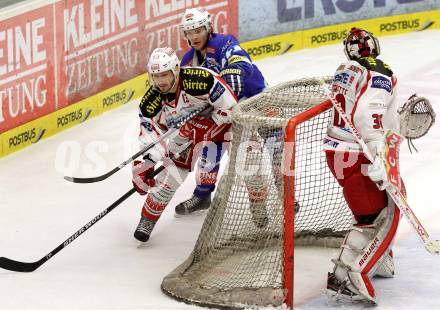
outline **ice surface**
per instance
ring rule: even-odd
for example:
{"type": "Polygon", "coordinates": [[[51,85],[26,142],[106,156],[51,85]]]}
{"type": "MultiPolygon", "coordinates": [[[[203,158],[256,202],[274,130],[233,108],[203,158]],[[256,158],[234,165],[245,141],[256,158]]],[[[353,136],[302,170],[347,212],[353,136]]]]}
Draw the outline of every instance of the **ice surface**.
{"type": "MultiPolygon", "coordinates": [[[[138,221],[143,200],[140,195],[133,195],[78,239],[33,273],[24,274],[0,270],[0,309],[15,310],[34,309],[57,310],[62,309],[81,310],[200,309],[176,301],[164,295],[160,289],[162,278],[184,260],[192,249],[203,221],[203,216],[177,219],[173,216],[175,203],[191,195],[195,179],[190,175],[163,215],[146,247],[138,249],[132,235],[138,221]]],[[[131,104],[99,117],[17,153],[0,160],[0,256],[23,261],[34,261],[41,258],[99,213],[130,188],[130,172],[127,168],[105,181],[95,184],[71,184],[63,180],[64,172],[78,176],[89,176],[106,171],[127,158],[136,151],[136,140],[138,129],[136,105],[131,104]],[[96,165],[92,154],[97,154],[105,159],[106,166],[96,165]]],[[[379,309],[436,309],[440,307],[440,257],[428,254],[420,244],[416,236],[402,218],[394,248],[396,268],[396,278],[373,281],[379,298],[379,309]]],[[[389,64],[399,79],[398,101],[402,102],[414,92],[429,98],[438,114],[440,110],[440,52],[440,29],[381,38],[382,59],[389,64]]],[[[410,204],[433,237],[440,238],[440,208],[436,194],[440,169],[440,120],[434,126],[428,135],[415,142],[420,153],[410,154],[404,145],[401,152],[401,172],[406,183],[410,204]]],[[[301,77],[332,75],[339,63],[345,60],[340,44],[317,49],[305,50],[256,62],[271,85],[301,77]]],[[[326,275],[331,266],[330,259],[336,251],[314,248],[301,248],[296,250],[295,281],[296,309],[315,309],[336,308],[328,303],[324,294],[326,275]]],[[[361,306],[347,305],[343,309],[361,309],[361,306]]]]}

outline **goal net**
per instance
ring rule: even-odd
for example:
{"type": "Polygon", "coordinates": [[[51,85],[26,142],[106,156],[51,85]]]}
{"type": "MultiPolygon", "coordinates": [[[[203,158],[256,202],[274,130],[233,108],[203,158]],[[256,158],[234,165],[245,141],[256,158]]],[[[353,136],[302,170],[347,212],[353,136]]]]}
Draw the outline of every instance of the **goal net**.
{"type": "Polygon", "coordinates": [[[351,214],[345,202],[340,188],[327,167],[322,142],[331,114],[331,102],[327,101],[320,80],[330,81],[327,77],[296,80],[281,84],[236,105],[233,111],[233,136],[228,165],[220,181],[194,249],[186,261],[165,277],[162,283],[162,290],[174,298],[189,303],[218,308],[242,308],[246,305],[263,306],[269,305],[278,306],[284,303],[291,307],[293,303],[293,285],[294,243],[301,239],[307,243],[329,245],[334,236],[341,236],[351,225],[351,214]]]}

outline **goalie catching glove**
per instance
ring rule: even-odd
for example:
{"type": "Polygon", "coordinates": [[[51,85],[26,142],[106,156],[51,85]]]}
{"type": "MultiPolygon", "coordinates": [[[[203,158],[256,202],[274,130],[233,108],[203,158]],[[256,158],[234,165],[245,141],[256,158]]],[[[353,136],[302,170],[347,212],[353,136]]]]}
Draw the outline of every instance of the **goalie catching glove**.
{"type": "Polygon", "coordinates": [[[423,97],[420,97],[415,94],[413,94],[404,104],[398,111],[400,120],[400,132],[404,137],[408,139],[408,145],[411,152],[411,146],[417,151],[412,141],[412,140],[417,139],[423,136],[427,133],[434,123],[436,115],[428,99],[423,97]]]}

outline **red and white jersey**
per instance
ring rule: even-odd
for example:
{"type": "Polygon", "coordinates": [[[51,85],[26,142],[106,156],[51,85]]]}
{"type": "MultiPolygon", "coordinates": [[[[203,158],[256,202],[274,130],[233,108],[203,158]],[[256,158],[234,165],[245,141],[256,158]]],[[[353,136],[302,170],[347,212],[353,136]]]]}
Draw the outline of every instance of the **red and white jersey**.
{"type": "MultiPolygon", "coordinates": [[[[336,99],[341,105],[353,124],[360,133],[363,139],[366,143],[380,140],[384,133],[384,128],[398,130],[398,116],[396,112],[396,107],[395,100],[397,80],[390,68],[380,60],[371,57],[367,57],[354,61],[349,61],[344,63],[339,66],[335,73],[332,85],[332,90],[336,99]]],[[[339,115],[339,113],[333,108],[333,116],[329,125],[324,143],[324,150],[353,151],[361,151],[362,149],[353,136],[350,129],[339,115]]]]}
{"type": "MultiPolygon", "coordinates": [[[[224,132],[231,123],[231,109],[237,100],[231,89],[227,85],[216,73],[208,69],[199,67],[186,67],[180,69],[177,89],[175,93],[162,94],[151,86],[144,95],[139,105],[139,113],[141,129],[139,140],[141,148],[155,141],[170,128],[174,127],[179,122],[193,112],[203,107],[210,105],[214,108],[209,114],[205,114],[201,113],[201,118],[205,117],[215,122],[215,126],[209,136],[216,138],[216,133],[224,132]]],[[[158,161],[162,159],[166,152],[166,140],[162,144],[149,151],[151,157],[154,161],[158,161]]]]}

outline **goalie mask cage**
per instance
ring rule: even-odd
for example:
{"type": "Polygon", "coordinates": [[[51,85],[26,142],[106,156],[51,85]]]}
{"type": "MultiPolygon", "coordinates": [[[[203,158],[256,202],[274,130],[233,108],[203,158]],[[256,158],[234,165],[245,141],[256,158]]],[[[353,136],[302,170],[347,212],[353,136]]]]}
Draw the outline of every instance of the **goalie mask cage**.
{"type": "Polygon", "coordinates": [[[228,165],[221,179],[195,246],[189,258],[163,279],[161,288],[166,294],[180,301],[214,308],[237,309],[248,307],[279,306],[284,303],[292,309],[293,302],[294,239],[326,242],[336,236],[341,237],[351,224],[352,218],[339,186],[327,166],[322,143],[331,116],[331,102],[327,99],[319,79],[312,78],[296,80],[281,84],[236,105],[233,110],[233,136],[228,165]]]}

